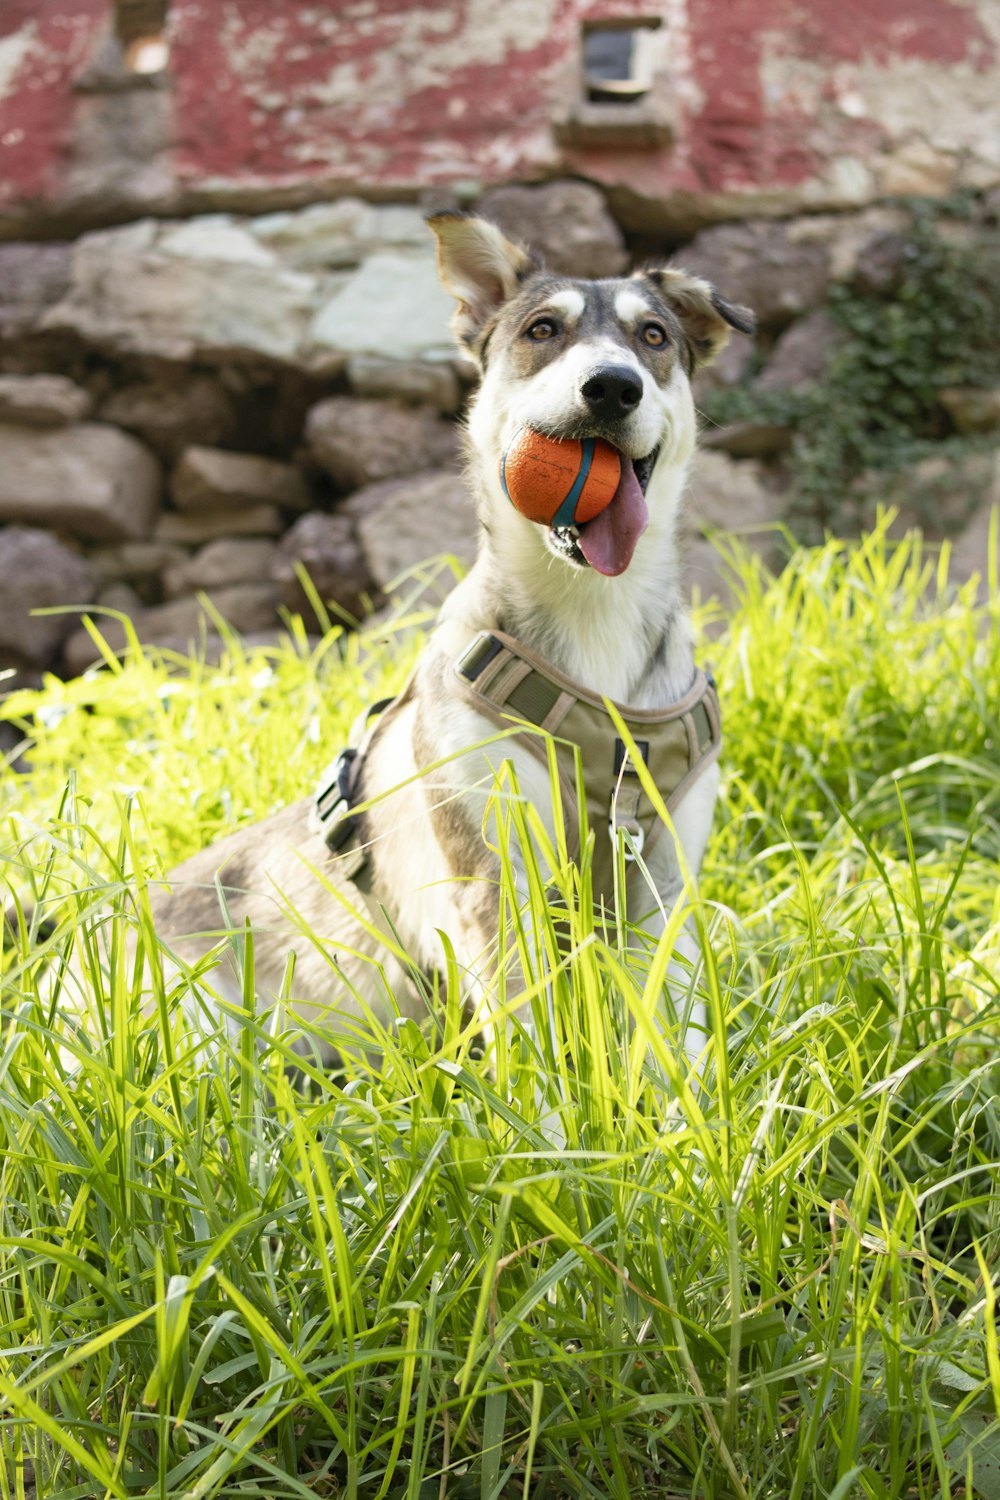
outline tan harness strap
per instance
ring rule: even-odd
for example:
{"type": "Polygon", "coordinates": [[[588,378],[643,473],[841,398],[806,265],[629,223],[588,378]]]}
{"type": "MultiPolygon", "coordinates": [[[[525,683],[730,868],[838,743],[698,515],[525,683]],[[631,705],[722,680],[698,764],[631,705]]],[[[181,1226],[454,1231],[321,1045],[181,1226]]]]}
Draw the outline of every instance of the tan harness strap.
{"type": "MultiPolygon", "coordinates": [[[[451,684],[455,690],[546,764],[548,736],[554,744],[568,831],[576,829],[576,752],[581,753],[588,823],[596,833],[592,876],[595,896],[610,906],[613,900],[617,848],[623,840],[626,860],[632,860],[651,847],[664,825],[645,792],[629,747],[608,710],[607,701],[575,683],[514,639],[499,631],[477,633],[454,663],[451,684]]],[[[614,705],[669,812],[673,812],[696,779],[717,759],[722,744],[720,707],[714,679],[699,669],[685,697],[660,711],[614,705]]],[[[316,821],[329,850],[343,862],[341,870],[356,886],[377,926],[386,921],[370,887],[367,853],[351,810],[356,802],[357,772],[375,726],[373,722],[357,750],[345,749],[325,774],[316,798],[316,821]]],[[[394,702],[375,706],[383,725],[412,695],[415,673],[394,702]]]]}
{"type": "MultiPolygon", "coordinates": [[[[514,639],[498,631],[478,634],[454,664],[458,688],[499,725],[513,727],[520,722],[554,736],[564,796],[571,807],[575,802],[574,746],[581,750],[589,824],[598,831],[594,860],[594,890],[610,900],[613,891],[615,851],[620,830],[629,835],[625,842],[626,858],[633,859],[657,839],[663,824],[645,793],[626,746],[602,698],[579,686],[514,639]],[[598,830],[606,821],[611,837],[605,842],[598,830]]],[[[643,710],[615,705],[669,812],[673,811],[693,783],[718,756],[721,748],[721,714],[714,680],[700,669],[688,694],[663,710],[643,710]]],[[[544,739],[536,733],[515,734],[517,739],[540,758],[545,759],[544,739]]]]}

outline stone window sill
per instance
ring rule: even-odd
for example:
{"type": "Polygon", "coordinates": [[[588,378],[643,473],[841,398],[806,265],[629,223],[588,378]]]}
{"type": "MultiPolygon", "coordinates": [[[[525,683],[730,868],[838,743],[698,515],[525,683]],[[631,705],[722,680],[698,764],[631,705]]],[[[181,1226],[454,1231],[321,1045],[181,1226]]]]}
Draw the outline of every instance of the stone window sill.
{"type": "Polygon", "coordinates": [[[675,124],[672,111],[661,101],[651,94],[638,100],[622,103],[579,100],[554,121],[554,132],[560,144],[573,147],[602,148],[660,148],[671,145],[675,136],[675,124]]]}

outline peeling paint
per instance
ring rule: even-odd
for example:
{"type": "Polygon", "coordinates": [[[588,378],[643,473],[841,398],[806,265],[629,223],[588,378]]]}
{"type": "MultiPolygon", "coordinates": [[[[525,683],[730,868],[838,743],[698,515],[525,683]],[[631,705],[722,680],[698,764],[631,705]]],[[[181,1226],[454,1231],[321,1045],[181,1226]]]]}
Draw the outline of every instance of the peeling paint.
{"type": "Polygon", "coordinates": [[[71,141],[73,124],[80,101],[72,92],[72,78],[88,55],[93,41],[107,17],[107,0],[74,0],[73,6],[48,0],[4,0],[0,12],[0,168],[0,209],[60,193],[60,171],[71,141]]]}
{"type": "MultiPolygon", "coordinates": [[[[676,205],[704,203],[708,213],[858,203],[894,181],[988,185],[1000,180],[1000,116],[996,70],[1000,0],[639,0],[337,0],[172,0],[170,87],[163,131],[142,145],[162,198],[140,205],[165,212],[235,196],[263,208],[289,192],[318,198],[331,191],[413,195],[428,187],[537,178],[570,171],[604,183],[637,225],[668,221],[676,205]],[[677,119],[674,143],[654,148],[561,148],[552,121],[578,88],[580,24],[642,16],[661,20],[659,82],[677,119]]],[[[84,127],[104,103],[72,86],[108,34],[111,0],[2,0],[0,7],[0,225],[8,233],[35,214],[69,208],[82,181],[79,156],[96,137],[84,127]]],[[[99,142],[136,172],[136,143],[106,129],[99,142]]],[[[88,180],[115,181],[114,161],[88,180]]]]}
{"type": "Polygon", "coordinates": [[[22,30],[0,39],[0,100],[10,93],[17,76],[35,46],[37,35],[37,25],[33,22],[29,22],[22,30]]]}

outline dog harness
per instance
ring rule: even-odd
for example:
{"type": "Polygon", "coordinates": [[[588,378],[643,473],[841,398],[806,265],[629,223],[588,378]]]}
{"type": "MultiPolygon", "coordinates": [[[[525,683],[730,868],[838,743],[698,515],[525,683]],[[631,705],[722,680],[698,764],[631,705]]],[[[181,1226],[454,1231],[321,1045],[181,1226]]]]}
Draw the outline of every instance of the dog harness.
{"type": "MultiPolygon", "coordinates": [[[[595,901],[613,904],[615,863],[620,831],[627,861],[649,852],[664,824],[644,790],[630,751],[603,699],[575,683],[515,639],[499,631],[478,632],[453,663],[447,676],[450,688],[546,764],[548,736],[554,742],[569,835],[575,834],[577,802],[576,750],[580,752],[588,823],[596,833],[592,874],[595,901]]],[[[719,755],[722,743],[719,698],[712,674],[697,670],[689,693],[666,709],[650,711],[614,705],[669,812],[673,813],[687,790],[719,755]]],[[[358,749],[343,750],[325,774],[316,797],[317,819],[327,848],[345,860],[343,871],[367,895],[367,854],[353,809],[358,774],[371,729],[358,749]]],[[[403,705],[414,681],[411,677],[398,699],[382,701],[369,710],[369,718],[403,705]]]]}

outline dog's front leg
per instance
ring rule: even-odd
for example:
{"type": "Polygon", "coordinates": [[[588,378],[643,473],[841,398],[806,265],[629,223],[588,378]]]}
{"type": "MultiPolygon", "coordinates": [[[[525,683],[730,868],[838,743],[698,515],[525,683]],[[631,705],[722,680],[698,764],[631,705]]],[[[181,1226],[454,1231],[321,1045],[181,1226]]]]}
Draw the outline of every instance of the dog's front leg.
{"type": "MultiPolygon", "coordinates": [[[[534,888],[527,862],[519,849],[512,852],[509,869],[512,877],[511,895],[516,905],[521,949],[507,976],[507,995],[523,997],[508,1024],[508,1034],[516,1028],[523,1032],[534,1069],[534,1104],[539,1125],[549,1145],[558,1151],[566,1147],[567,1133],[562,1114],[569,1104],[563,1069],[560,1063],[562,1048],[555,1010],[555,999],[545,938],[535,917],[539,902],[547,899],[534,888]]],[[[539,851],[532,852],[533,870],[539,870],[539,851]]]]}
{"type": "Polygon", "coordinates": [[[519,858],[504,860],[503,884],[509,919],[497,929],[498,888],[497,869],[487,879],[463,882],[462,899],[467,911],[476,904],[482,908],[481,919],[472,918],[449,934],[449,943],[460,980],[466,1014],[481,1037],[486,1065],[508,1105],[523,1110],[527,1126],[539,1125],[549,1147],[563,1149],[567,1135],[561,1118],[567,1099],[560,1063],[560,1046],[545,944],[534,926],[535,899],[526,862],[519,858]],[[524,1089],[523,1067],[530,1069],[531,1090],[524,1089]],[[481,895],[477,900],[475,886],[481,886],[481,895]]]}
{"type": "MultiPolygon", "coordinates": [[[[550,966],[554,959],[549,883],[557,842],[552,789],[545,766],[523,754],[491,769],[493,788],[482,823],[494,862],[494,878],[490,883],[496,958],[494,980],[483,988],[484,1025],[491,1033],[491,1050],[498,1080],[508,1076],[509,1065],[520,1055],[532,1069],[535,1115],[549,1145],[560,1150],[566,1143],[566,1130],[561,1116],[568,1103],[563,1045],[558,1028],[550,966]],[[497,925],[498,904],[502,918],[497,925]]],[[[513,1097],[517,1094],[516,1075],[511,1078],[513,1097]]]]}
{"type": "MultiPolygon", "coordinates": [[[[718,766],[710,766],[687,794],[673,815],[673,829],[663,828],[649,853],[644,869],[634,865],[626,885],[629,920],[640,925],[653,947],[660,942],[673,918],[679,902],[687,901],[691,883],[697,875],[710,831],[719,778],[718,766]]],[[[677,930],[673,943],[673,953],[657,1008],[657,1019],[665,1038],[679,1037],[690,1066],[699,1076],[704,1070],[705,1050],[712,1031],[698,977],[702,953],[689,916],[677,930]]]]}

